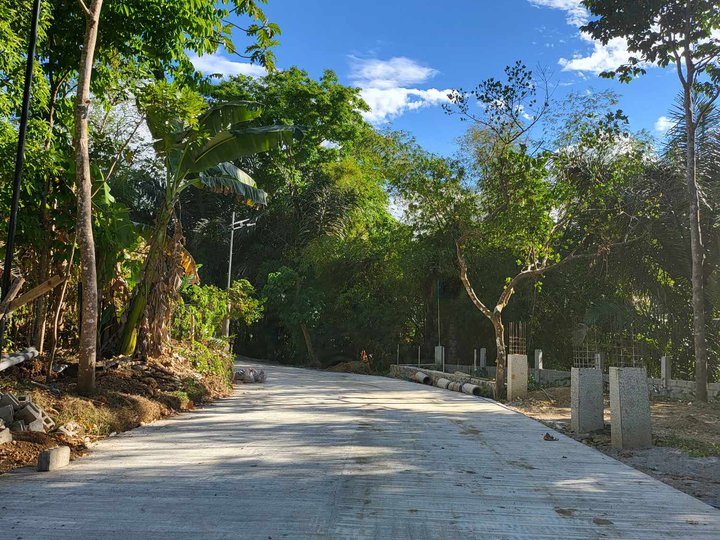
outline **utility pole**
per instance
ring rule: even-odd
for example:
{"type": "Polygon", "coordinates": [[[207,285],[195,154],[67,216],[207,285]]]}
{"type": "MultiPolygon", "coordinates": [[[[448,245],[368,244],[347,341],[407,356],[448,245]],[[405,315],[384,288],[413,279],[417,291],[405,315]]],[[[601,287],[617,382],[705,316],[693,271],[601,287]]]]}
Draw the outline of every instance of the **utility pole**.
{"type": "MultiPolygon", "coordinates": [[[[234,231],[247,227],[252,227],[256,225],[256,222],[250,222],[250,218],[238,221],[236,221],[236,214],[234,211],[232,214],[230,230],[231,234],[230,237],[229,260],[228,265],[227,284],[226,291],[231,289],[232,273],[233,251],[234,245],[234,231]]],[[[230,318],[229,313],[225,321],[225,337],[230,337],[230,318]]],[[[229,310],[229,303],[228,305],[228,312],[229,310]]]]}
{"type": "MultiPolygon", "coordinates": [[[[4,265],[4,272],[2,278],[2,295],[3,299],[8,293],[11,285],[11,272],[13,260],[18,208],[24,158],[25,143],[27,128],[34,61],[37,38],[37,30],[40,11],[40,0],[34,0],[29,39],[25,73],[23,97],[19,127],[16,159],[14,175],[13,192],[9,222],[4,265]]],[[[0,323],[0,353],[2,352],[4,341],[4,334],[7,317],[3,317],[0,323]]]]}

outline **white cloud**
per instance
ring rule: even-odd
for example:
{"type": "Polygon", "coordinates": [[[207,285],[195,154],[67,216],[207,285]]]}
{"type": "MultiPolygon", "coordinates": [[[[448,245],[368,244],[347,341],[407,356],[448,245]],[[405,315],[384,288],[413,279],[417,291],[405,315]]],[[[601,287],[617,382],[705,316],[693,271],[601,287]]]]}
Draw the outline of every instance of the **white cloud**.
{"type": "Polygon", "coordinates": [[[623,38],[614,38],[604,45],[592,39],[584,33],[580,33],[580,38],[593,46],[593,50],[588,56],[577,55],[571,59],[560,58],[559,63],[564,71],[588,72],[598,75],[603,72],[613,70],[628,62],[631,55],[627,49],[627,41],[623,38]]]}
{"type": "Polygon", "coordinates": [[[655,121],[654,128],[658,133],[663,134],[676,125],[672,120],[665,116],[661,116],[655,121]]]}
{"type": "MultiPolygon", "coordinates": [[[[627,48],[627,41],[622,38],[615,38],[609,41],[607,45],[603,45],[599,42],[592,39],[587,33],[579,32],[578,37],[593,48],[589,55],[577,54],[572,59],[560,58],[559,63],[563,71],[572,71],[580,73],[592,73],[597,75],[605,71],[614,70],[629,60],[630,54],[627,48]]],[[[582,4],[581,0],[527,0],[534,6],[561,10],[565,12],[567,23],[578,28],[586,24],[591,19],[588,11],[582,4]]]]}
{"type": "Polygon", "coordinates": [[[565,11],[567,23],[578,27],[587,23],[589,18],[589,14],[586,8],[582,5],[581,0],[527,0],[533,5],[537,7],[545,7],[565,11]]]}
{"type": "Polygon", "coordinates": [[[218,54],[210,54],[201,56],[191,55],[190,60],[196,69],[206,75],[213,75],[218,74],[226,77],[240,75],[244,75],[252,77],[264,77],[267,73],[266,69],[261,66],[243,62],[238,62],[230,60],[218,54]]]}
{"type": "Polygon", "coordinates": [[[435,69],[424,66],[406,57],[395,57],[388,60],[372,59],[362,59],[351,56],[351,70],[350,77],[354,84],[361,88],[361,95],[371,110],[362,114],[370,123],[382,123],[397,117],[408,111],[441,104],[449,101],[448,95],[450,90],[441,90],[436,88],[422,89],[413,87],[426,82],[438,73],[435,69]]]}

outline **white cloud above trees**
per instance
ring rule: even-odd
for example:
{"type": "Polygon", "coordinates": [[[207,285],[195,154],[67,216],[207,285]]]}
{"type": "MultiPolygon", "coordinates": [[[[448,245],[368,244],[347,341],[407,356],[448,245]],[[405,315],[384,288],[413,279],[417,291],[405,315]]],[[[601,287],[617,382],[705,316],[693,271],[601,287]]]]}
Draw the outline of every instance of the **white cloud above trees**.
{"type": "MultiPolygon", "coordinates": [[[[615,69],[628,61],[631,55],[628,51],[626,39],[620,38],[614,38],[605,45],[592,39],[587,33],[579,32],[578,37],[586,44],[593,48],[589,53],[579,53],[570,58],[560,58],[558,62],[564,71],[599,74],[603,72],[615,69]]],[[[581,27],[591,19],[588,11],[582,4],[581,0],[528,0],[530,4],[542,8],[548,8],[560,10],[565,12],[567,23],[577,28],[581,27]]]]}
{"type": "Polygon", "coordinates": [[[376,124],[389,121],[409,111],[439,105],[449,101],[448,95],[450,90],[433,88],[423,89],[417,87],[426,83],[438,73],[435,69],[422,65],[411,59],[404,57],[395,57],[385,60],[375,58],[367,59],[350,56],[350,80],[361,89],[361,94],[371,110],[362,114],[368,121],[376,124]]]}
{"type": "Polygon", "coordinates": [[[191,55],[190,59],[196,70],[207,76],[214,75],[220,75],[224,77],[243,75],[254,77],[264,77],[267,73],[266,69],[261,66],[244,62],[233,61],[219,54],[209,54],[204,56],[191,55]]]}

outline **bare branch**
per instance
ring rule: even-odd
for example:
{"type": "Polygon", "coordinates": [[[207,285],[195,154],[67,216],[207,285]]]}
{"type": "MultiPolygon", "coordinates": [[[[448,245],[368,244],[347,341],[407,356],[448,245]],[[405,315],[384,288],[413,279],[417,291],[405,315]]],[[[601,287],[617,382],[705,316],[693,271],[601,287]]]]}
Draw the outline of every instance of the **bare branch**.
{"type": "Polygon", "coordinates": [[[487,318],[492,319],[492,313],[479,298],[473,288],[469,280],[467,264],[464,257],[463,248],[464,243],[468,235],[463,235],[460,239],[456,241],[456,252],[460,270],[460,278],[472,302],[487,318]]]}

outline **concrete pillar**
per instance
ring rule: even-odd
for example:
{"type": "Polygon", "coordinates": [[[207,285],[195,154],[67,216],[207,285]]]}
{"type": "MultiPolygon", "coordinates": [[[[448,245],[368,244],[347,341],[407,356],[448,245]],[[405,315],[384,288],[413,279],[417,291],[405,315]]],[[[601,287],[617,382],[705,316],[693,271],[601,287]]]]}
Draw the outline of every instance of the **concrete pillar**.
{"type": "Polygon", "coordinates": [[[508,401],[513,401],[527,396],[528,378],[528,364],[527,355],[521,354],[510,354],[507,358],[507,395],[508,401]]]}
{"type": "Polygon", "coordinates": [[[535,372],[534,376],[536,384],[540,384],[541,371],[543,368],[543,354],[541,349],[535,349],[534,354],[534,370],[535,372]]]}
{"type": "Polygon", "coordinates": [[[439,371],[444,371],[445,354],[445,350],[444,346],[439,345],[435,347],[435,363],[436,369],[441,370],[439,371]]]}
{"type": "Polygon", "coordinates": [[[487,367],[486,350],[486,348],[481,348],[479,352],[479,366],[481,369],[487,367]]]}
{"type": "Polygon", "coordinates": [[[672,378],[672,364],[671,357],[667,356],[662,356],[660,360],[661,362],[661,382],[662,388],[667,389],[670,387],[670,382],[672,378]]]}
{"type": "Polygon", "coordinates": [[[652,447],[650,407],[646,368],[611,367],[609,371],[610,402],[611,410],[611,441],[613,447],[618,449],[652,447]]]}
{"type": "Polygon", "coordinates": [[[603,370],[603,353],[599,352],[595,354],[595,368],[602,372],[603,370]]]}
{"type": "Polygon", "coordinates": [[[593,368],[581,368],[571,367],[571,429],[576,433],[588,433],[604,429],[603,376],[601,370],[593,368]]]}

